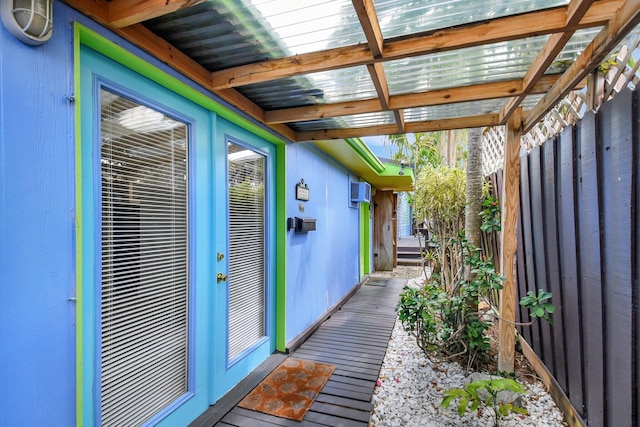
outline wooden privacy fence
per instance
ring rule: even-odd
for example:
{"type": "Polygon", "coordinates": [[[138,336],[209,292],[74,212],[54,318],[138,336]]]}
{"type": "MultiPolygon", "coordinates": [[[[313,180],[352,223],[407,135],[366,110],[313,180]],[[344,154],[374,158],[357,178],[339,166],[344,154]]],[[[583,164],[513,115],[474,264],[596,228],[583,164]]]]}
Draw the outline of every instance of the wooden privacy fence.
{"type": "MultiPolygon", "coordinates": [[[[639,168],[640,115],[638,93],[625,90],[600,108],[598,113],[589,112],[574,126],[565,128],[559,135],[521,157],[521,183],[517,269],[519,299],[529,291],[551,290],[556,310],[552,325],[542,321],[526,327],[519,327],[519,331],[554,377],[578,413],[589,426],[639,426],[640,342],[638,335],[640,328],[638,281],[640,261],[640,231],[637,204],[640,195],[639,168]]],[[[516,319],[524,323],[530,320],[525,310],[518,310],[516,319]]],[[[500,171],[488,178],[496,183],[501,181],[500,171]]]]}

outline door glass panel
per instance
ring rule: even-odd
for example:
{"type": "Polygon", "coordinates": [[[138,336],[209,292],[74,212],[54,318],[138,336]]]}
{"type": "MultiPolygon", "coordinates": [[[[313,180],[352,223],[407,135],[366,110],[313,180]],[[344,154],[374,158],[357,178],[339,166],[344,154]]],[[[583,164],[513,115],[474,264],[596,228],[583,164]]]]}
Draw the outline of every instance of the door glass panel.
{"type": "Polygon", "coordinates": [[[187,150],[188,126],[153,109],[102,89],[101,94],[101,241],[102,245],[101,316],[101,424],[105,426],[141,425],[188,390],[188,261],[187,150]]]}
{"type": "Polygon", "coordinates": [[[228,358],[233,359],[266,335],[265,244],[265,157],[261,154],[230,142],[228,148],[229,240],[229,308],[228,329],[229,339],[228,358]]]}

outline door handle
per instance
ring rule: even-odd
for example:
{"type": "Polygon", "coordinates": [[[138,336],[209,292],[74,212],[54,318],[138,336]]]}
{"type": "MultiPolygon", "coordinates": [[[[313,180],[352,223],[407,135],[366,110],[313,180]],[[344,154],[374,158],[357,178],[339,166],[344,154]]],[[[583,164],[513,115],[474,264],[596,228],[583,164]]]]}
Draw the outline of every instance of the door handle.
{"type": "Polygon", "coordinates": [[[227,275],[222,273],[217,273],[217,282],[219,283],[225,281],[227,281],[227,275]]]}

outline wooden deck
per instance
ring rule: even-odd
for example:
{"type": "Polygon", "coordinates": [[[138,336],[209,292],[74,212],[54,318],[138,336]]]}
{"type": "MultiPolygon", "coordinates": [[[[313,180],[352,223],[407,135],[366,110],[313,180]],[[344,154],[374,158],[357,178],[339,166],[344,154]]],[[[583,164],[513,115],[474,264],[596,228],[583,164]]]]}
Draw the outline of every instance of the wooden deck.
{"type": "Polygon", "coordinates": [[[372,276],[343,307],[317,329],[291,356],[311,360],[336,364],[336,369],[303,420],[298,422],[236,407],[227,412],[215,426],[251,427],[256,426],[303,426],[364,427],[368,425],[372,408],[371,399],[395,320],[395,309],[401,290],[408,280],[372,276]]]}

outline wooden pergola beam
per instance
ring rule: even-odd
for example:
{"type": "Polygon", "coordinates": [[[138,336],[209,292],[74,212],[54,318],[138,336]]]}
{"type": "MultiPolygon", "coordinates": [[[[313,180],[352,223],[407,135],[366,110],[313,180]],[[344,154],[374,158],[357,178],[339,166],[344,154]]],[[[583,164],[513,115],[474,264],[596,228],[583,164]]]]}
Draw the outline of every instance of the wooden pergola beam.
{"type": "MultiPolygon", "coordinates": [[[[624,0],[601,0],[594,3],[577,25],[571,28],[566,28],[567,7],[533,12],[491,20],[423,34],[386,40],[384,44],[384,60],[391,60],[468,47],[543,34],[547,34],[603,25],[613,16],[624,0]]],[[[374,58],[369,47],[364,45],[353,45],[233,67],[212,73],[212,84],[215,89],[229,88],[269,81],[303,74],[369,64],[383,60],[374,58]]]]}
{"type": "MultiPolygon", "coordinates": [[[[405,122],[404,127],[404,132],[424,132],[454,129],[461,129],[475,127],[497,126],[499,122],[499,114],[486,114],[481,115],[463,117],[411,122],[405,122]]],[[[385,135],[398,134],[398,127],[395,123],[385,125],[343,129],[332,129],[316,131],[302,131],[297,133],[295,140],[299,142],[318,140],[338,139],[353,138],[365,136],[385,135]]]]}
{"type": "MultiPolygon", "coordinates": [[[[462,87],[442,89],[424,92],[390,96],[388,100],[388,108],[393,110],[422,107],[445,104],[508,97],[520,94],[522,90],[522,79],[511,80],[473,85],[462,87]]],[[[265,123],[288,123],[349,115],[384,111],[386,109],[382,102],[385,97],[378,99],[371,99],[328,104],[322,104],[269,111],[265,112],[265,123]]],[[[530,93],[544,93],[551,88],[558,78],[557,74],[542,77],[532,89],[530,93]]]]}
{"type": "Polygon", "coordinates": [[[640,0],[627,0],[614,16],[583,51],[573,64],[564,72],[560,78],[533,109],[526,116],[523,122],[523,132],[528,132],[552,108],[592,71],[599,65],[606,56],[640,21],[640,0]]]}
{"type": "MultiPolygon", "coordinates": [[[[542,76],[573,35],[575,31],[569,31],[551,35],[523,78],[523,92],[517,97],[513,98],[506,103],[500,112],[501,124],[505,123],[507,119],[531,91],[533,87],[542,76]]],[[[572,0],[568,6],[566,22],[566,27],[572,27],[580,21],[591,6],[594,0],[572,0]]]]}
{"type": "Polygon", "coordinates": [[[207,0],[113,0],[108,4],[109,14],[109,25],[115,28],[120,28],[132,25],[168,14],[183,8],[193,6],[197,4],[202,3],[207,0]]]}
{"type": "Polygon", "coordinates": [[[352,3],[359,19],[369,46],[371,53],[374,58],[381,58],[382,56],[384,39],[380,28],[379,23],[373,2],[373,0],[352,0],[352,3]]]}
{"type": "MultiPolygon", "coordinates": [[[[243,95],[235,89],[216,90],[211,86],[210,72],[167,41],[157,36],[141,24],[137,24],[123,28],[114,28],[109,25],[109,8],[107,0],[64,0],[65,3],[111,29],[116,33],[190,79],[258,121],[264,124],[265,114],[264,110],[243,95]]],[[[268,125],[274,131],[292,141],[295,137],[295,132],[287,126],[278,124],[268,125]]]]}
{"type": "Polygon", "coordinates": [[[506,128],[506,138],[504,154],[503,179],[501,197],[502,222],[501,227],[501,258],[502,274],[505,278],[500,294],[499,309],[500,314],[499,327],[498,371],[514,372],[515,330],[516,288],[517,279],[516,274],[517,224],[519,205],[520,165],[520,146],[522,111],[519,107],[509,118],[506,128]]]}

